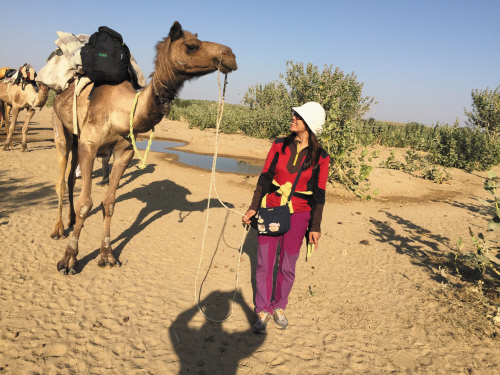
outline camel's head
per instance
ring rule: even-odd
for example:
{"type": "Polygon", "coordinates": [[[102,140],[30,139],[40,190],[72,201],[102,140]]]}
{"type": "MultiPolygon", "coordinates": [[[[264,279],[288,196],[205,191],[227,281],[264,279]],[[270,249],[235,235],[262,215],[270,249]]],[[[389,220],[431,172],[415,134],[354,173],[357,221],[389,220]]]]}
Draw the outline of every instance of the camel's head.
{"type": "Polygon", "coordinates": [[[193,77],[205,75],[218,70],[221,59],[222,58],[220,69],[222,73],[229,73],[237,69],[235,56],[229,47],[216,43],[199,40],[196,34],[183,30],[180,24],[176,20],[170,30],[169,36],[157,44],[156,70],[162,70],[164,62],[168,61],[170,66],[177,72],[193,77]]]}

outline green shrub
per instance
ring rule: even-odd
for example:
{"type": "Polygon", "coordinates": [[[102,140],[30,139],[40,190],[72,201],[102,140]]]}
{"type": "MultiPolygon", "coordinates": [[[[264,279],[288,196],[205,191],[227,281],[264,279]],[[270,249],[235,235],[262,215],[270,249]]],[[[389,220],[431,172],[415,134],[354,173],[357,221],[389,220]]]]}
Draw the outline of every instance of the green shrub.
{"type": "Polygon", "coordinates": [[[48,98],[45,105],[48,108],[52,108],[53,106],[53,102],[57,94],[54,90],[50,89],[49,93],[48,98]]]}
{"type": "Polygon", "coordinates": [[[468,119],[466,122],[470,127],[474,128],[478,127],[494,134],[498,134],[500,131],[500,86],[494,90],[490,90],[487,88],[484,90],[473,90],[471,94],[472,100],[472,111],[467,111],[464,108],[464,112],[468,119]]]}

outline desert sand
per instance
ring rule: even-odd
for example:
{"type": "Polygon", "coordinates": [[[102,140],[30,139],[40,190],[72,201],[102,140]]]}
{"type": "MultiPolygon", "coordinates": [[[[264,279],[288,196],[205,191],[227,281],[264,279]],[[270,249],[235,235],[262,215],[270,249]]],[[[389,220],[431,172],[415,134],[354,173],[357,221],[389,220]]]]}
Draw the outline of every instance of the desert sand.
{"type": "MultiPolygon", "coordinates": [[[[375,202],[361,202],[339,187],[328,186],[319,250],[306,262],[304,245],[287,313],[290,329],[279,332],[271,322],[266,335],[256,335],[249,330],[254,314],[252,274],[256,265],[256,232],[252,229],[244,239],[235,304],[230,318],[221,324],[209,321],[199,312],[195,299],[195,284],[207,215],[210,171],[180,164],[173,155],[151,152],[146,170],[138,169],[136,156],[121,180],[111,228],[112,247],[124,266],[102,269],[97,266],[102,226],[100,204],[106,188],[95,186],[103,172],[98,158],[94,166],[93,193],[94,206],[85,223],[80,240],[78,274],[64,277],[55,269],[69,239],[54,240],[49,237],[56,220],[57,199],[54,188],[58,171],[51,120],[52,108],[34,115],[28,137],[28,153],[21,152],[20,129],[23,116],[19,117],[12,151],[0,151],[0,374],[414,374],[500,374],[499,330],[487,316],[496,312],[471,298],[454,297],[461,280],[439,269],[439,260],[454,252],[457,238],[465,238],[465,252],[473,250],[467,227],[485,232],[488,218],[479,213],[476,197],[488,197],[482,186],[485,173],[454,171],[454,179],[441,185],[400,172],[375,167],[370,176],[372,186],[381,190],[375,202]]],[[[226,210],[213,196],[198,285],[202,309],[213,319],[223,319],[230,313],[243,231],[240,215],[226,210]]],[[[163,121],[156,128],[156,138],[173,139],[188,143],[181,149],[202,154],[213,154],[215,132],[190,129],[186,123],[163,121]]],[[[219,172],[216,176],[217,192],[235,211],[247,211],[258,176],[219,172]]],[[[272,141],[224,134],[220,136],[219,155],[264,160],[272,141]]],[[[470,287],[467,293],[481,294],[470,287]]],[[[64,216],[69,212],[66,198],[64,216]]],[[[0,142],[6,139],[2,128],[0,142]]],[[[76,199],[80,190],[77,179],[76,199]]]]}

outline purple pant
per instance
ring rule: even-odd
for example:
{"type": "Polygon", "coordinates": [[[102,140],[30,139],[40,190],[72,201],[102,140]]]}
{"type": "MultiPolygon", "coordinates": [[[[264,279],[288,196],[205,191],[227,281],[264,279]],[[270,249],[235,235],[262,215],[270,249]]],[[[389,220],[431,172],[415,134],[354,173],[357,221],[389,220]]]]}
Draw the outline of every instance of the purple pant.
{"type": "Polygon", "coordinates": [[[289,231],[283,235],[278,237],[274,237],[262,235],[258,235],[258,261],[256,271],[256,313],[262,311],[266,311],[272,314],[274,309],[279,308],[285,309],[287,305],[289,295],[295,279],[295,269],[296,263],[300,254],[300,250],[309,222],[310,216],[310,212],[299,212],[291,215],[291,226],[289,231]],[[273,287],[273,274],[276,258],[277,245],[280,244],[280,256],[278,273],[274,290],[274,298],[271,302],[273,287]]]}

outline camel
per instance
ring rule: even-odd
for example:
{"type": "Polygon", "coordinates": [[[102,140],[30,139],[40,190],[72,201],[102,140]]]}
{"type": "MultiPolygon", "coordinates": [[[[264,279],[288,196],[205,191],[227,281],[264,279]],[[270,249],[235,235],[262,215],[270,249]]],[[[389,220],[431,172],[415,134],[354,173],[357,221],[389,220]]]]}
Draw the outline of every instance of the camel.
{"type": "MultiPolygon", "coordinates": [[[[133,156],[134,152],[129,136],[130,128],[130,115],[136,92],[129,81],[118,84],[112,85],[102,84],[95,88],[90,101],[88,99],[92,84],[88,85],[79,96],[77,103],[77,113],[80,130],[78,137],[73,135],[73,99],[75,84],[71,84],[68,89],[57,96],[53,104],[55,141],[59,159],[59,173],[56,189],[58,197],[58,218],[51,238],[58,239],[64,235],[64,226],[61,218],[65,184],[65,177],[69,154],[72,153],[71,165],[68,180],[68,188],[70,207],[68,227],[74,226],[63,257],[57,264],[57,270],[63,274],[75,275],[76,271],[79,239],[83,224],[93,205],[91,190],[91,176],[96,156],[108,155],[109,150],[114,149],[115,161],[112,169],[108,188],[101,206],[103,214],[103,228],[98,265],[106,268],[122,265],[113,254],[110,242],[110,226],[115,204],[116,191],[122,176],[133,156]],[[73,189],[75,181],[75,168],[80,162],[82,190],[75,206],[73,206],[73,189]]],[[[198,40],[197,35],[182,29],[181,25],[176,21],[172,26],[168,36],[156,44],[155,70],[151,75],[151,82],[139,95],[133,121],[133,136],[150,131],[170,111],[170,105],[185,81],[219,70],[225,74],[237,69],[235,56],[230,48],[220,44],[198,40]]]]}
{"type": "Polygon", "coordinates": [[[5,123],[5,129],[6,135],[8,132],[8,124],[7,126],[10,116],[10,110],[11,106],[4,102],[0,100],[0,131],[3,126],[5,123]]]}
{"type": "MultiPolygon", "coordinates": [[[[27,134],[30,121],[35,113],[36,109],[42,109],[47,101],[49,92],[49,88],[43,83],[38,85],[38,93],[35,89],[32,84],[26,84],[23,91],[22,85],[6,84],[0,81],[0,101],[1,101],[11,106],[10,121],[10,125],[8,129],[6,124],[6,129],[7,137],[4,146],[4,150],[9,151],[11,144],[11,138],[14,132],[17,119],[19,112],[26,108],[28,112],[22,130],[22,151],[27,153],[27,134]]],[[[5,116],[6,120],[9,116],[5,116]]]]}

